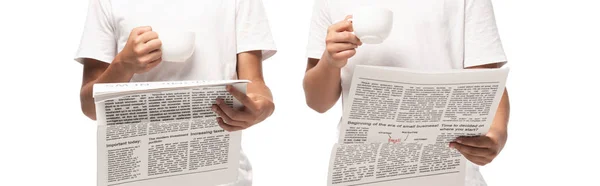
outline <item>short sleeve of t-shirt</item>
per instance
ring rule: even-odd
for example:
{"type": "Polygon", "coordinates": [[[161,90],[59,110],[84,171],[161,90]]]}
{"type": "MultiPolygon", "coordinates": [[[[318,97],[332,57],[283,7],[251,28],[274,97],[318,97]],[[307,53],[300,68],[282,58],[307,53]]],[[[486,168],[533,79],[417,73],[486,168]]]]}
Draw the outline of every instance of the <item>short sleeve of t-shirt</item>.
{"type": "Polygon", "coordinates": [[[269,22],[267,18],[262,0],[238,0],[237,3],[236,26],[237,48],[237,53],[239,53],[256,50],[262,50],[263,61],[273,56],[277,51],[271,32],[269,22]]]}
{"type": "Polygon", "coordinates": [[[463,63],[465,68],[470,67],[494,63],[503,63],[507,62],[497,27],[491,0],[466,0],[465,7],[465,18],[464,51],[464,61],[463,63]]]}
{"type": "Polygon", "coordinates": [[[90,0],[89,5],[88,12],[83,33],[78,50],[74,59],[82,64],[84,58],[90,58],[109,63],[113,60],[117,52],[117,47],[116,38],[114,34],[115,29],[113,24],[112,17],[111,7],[108,1],[102,0],[90,0]]]}
{"type": "Polygon", "coordinates": [[[326,42],[325,42],[327,34],[327,30],[330,25],[333,25],[329,15],[328,4],[329,4],[328,0],[315,0],[310,26],[308,43],[307,46],[307,52],[306,54],[308,58],[319,59],[323,56],[322,55],[326,48],[326,42]]]}

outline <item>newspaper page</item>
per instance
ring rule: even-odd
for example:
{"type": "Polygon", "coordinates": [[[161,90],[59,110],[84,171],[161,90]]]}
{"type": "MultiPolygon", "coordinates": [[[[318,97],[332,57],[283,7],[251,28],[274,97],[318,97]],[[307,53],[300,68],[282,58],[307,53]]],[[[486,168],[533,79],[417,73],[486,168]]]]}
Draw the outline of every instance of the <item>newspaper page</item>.
{"type": "Polygon", "coordinates": [[[196,81],[98,84],[94,85],[94,98],[96,102],[97,124],[98,122],[97,145],[98,164],[97,181],[97,186],[182,186],[215,185],[233,182],[237,179],[241,146],[241,132],[228,132],[223,130],[216,121],[216,115],[211,109],[217,98],[223,98],[228,105],[235,107],[241,107],[240,103],[226,91],[225,86],[232,85],[239,90],[245,92],[248,81],[196,81]]]}
{"type": "Polygon", "coordinates": [[[344,111],[340,128],[340,139],[332,150],[329,170],[328,185],[379,186],[413,185],[426,186],[464,186],[466,159],[456,150],[449,148],[449,143],[461,136],[476,136],[486,134],[491,125],[504,90],[508,69],[475,69],[429,72],[423,72],[392,67],[357,66],[354,73],[348,100],[344,102],[344,111]]]}

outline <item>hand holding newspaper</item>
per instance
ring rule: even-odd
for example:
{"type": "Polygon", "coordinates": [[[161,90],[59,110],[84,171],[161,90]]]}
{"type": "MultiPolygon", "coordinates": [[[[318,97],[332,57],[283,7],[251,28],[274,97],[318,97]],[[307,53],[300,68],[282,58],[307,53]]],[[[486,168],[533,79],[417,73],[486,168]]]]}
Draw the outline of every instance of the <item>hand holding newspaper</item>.
{"type": "Polygon", "coordinates": [[[216,115],[210,108],[218,98],[223,98],[228,105],[235,107],[243,106],[225,90],[225,85],[231,85],[245,93],[248,81],[235,80],[233,81],[189,81],[133,83],[99,84],[94,85],[94,97],[96,104],[96,108],[98,128],[97,141],[98,159],[97,186],[161,186],[165,185],[176,186],[217,185],[236,181],[241,147],[241,132],[226,132],[217,124],[216,115]]]}
{"type": "Polygon", "coordinates": [[[423,72],[392,67],[357,66],[354,73],[348,100],[344,101],[344,111],[340,129],[340,140],[332,149],[328,179],[328,185],[379,186],[414,185],[425,186],[464,186],[466,158],[457,151],[448,147],[449,143],[461,136],[474,136],[485,135],[490,128],[505,87],[509,69],[476,69],[433,72],[423,72]]]}

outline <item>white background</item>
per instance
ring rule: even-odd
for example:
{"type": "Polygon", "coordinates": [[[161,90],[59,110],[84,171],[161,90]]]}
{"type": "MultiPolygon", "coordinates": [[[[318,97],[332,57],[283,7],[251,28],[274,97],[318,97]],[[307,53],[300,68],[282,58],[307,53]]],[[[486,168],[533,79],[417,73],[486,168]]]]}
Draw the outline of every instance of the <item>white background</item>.
{"type": "MultiPolygon", "coordinates": [[[[494,4],[500,33],[512,68],[507,86],[510,92],[511,112],[508,145],[495,162],[481,169],[490,186],[513,185],[600,185],[597,179],[599,163],[600,96],[597,86],[600,85],[599,61],[600,47],[600,2],[591,0],[550,1],[546,0],[495,0],[494,4]]],[[[23,185],[96,185],[96,125],[81,114],[79,107],[79,90],[82,66],[72,60],[82,32],[88,2],[84,0],[15,0],[0,2],[0,108],[0,186],[23,185]]],[[[304,55],[313,0],[264,0],[279,53],[265,64],[265,76],[275,96],[276,110],[274,117],[244,132],[243,145],[254,167],[255,186],[325,186],[330,149],[335,141],[336,126],[342,111],[339,105],[323,115],[317,114],[305,106],[302,83],[306,60],[304,55]]]]}

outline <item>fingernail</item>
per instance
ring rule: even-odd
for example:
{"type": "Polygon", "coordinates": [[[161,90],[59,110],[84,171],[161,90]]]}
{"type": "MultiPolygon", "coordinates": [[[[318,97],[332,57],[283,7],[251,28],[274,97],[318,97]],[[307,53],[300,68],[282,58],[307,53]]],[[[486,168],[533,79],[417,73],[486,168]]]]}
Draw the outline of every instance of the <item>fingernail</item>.
{"type": "Polygon", "coordinates": [[[227,91],[230,91],[231,90],[231,86],[229,85],[227,85],[226,88],[227,91]]]}
{"type": "Polygon", "coordinates": [[[449,148],[454,148],[453,144],[451,142],[449,145],[449,148]]]}
{"type": "Polygon", "coordinates": [[[455,140],[458,142],[456,143],[462,143],[462,140],[460,139],[455,140]]]}

